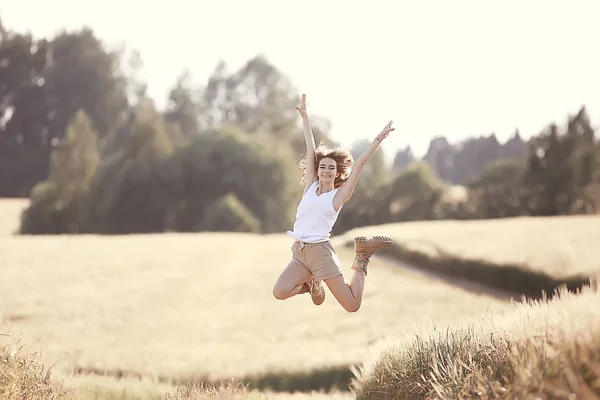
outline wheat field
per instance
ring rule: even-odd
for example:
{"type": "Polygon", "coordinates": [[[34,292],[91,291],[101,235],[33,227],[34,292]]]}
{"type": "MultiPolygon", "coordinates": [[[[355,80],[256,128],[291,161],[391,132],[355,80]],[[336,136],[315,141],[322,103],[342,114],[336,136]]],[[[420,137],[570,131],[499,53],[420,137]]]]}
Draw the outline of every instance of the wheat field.
{"type": "Polygon", "coordinates": [[[600,242],[600,215],[587,215],[583,216],[528,217],[485,220],[456,221],[452,220],[398,223],[361,228],[347,232],[343,236],[346,240],[356,234],[371,235],[387,235],[408,248],[418,250],[435,255],[437,247],[458,257],[485,260],[501,264],[510,263],[517,263],[557,278],[575,274],[595,275],[600,273],[600,260],[598,246],[600,242]]]}

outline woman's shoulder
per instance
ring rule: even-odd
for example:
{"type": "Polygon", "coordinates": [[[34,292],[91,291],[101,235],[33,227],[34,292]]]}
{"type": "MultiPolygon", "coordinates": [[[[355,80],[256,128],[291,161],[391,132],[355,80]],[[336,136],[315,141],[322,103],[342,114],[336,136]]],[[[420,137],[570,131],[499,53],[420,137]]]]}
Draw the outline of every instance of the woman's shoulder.
{"type": "Polygon", "coordinates": [[[318,180],[317,180],[310,184],[306,183],[304,187],[303,194],[306,195],[309,191],[314,190],[316,190],[316,186],[318,186],[318,180]]]}
{"type": "Polygon", "coordinates": [[[318,179],[316,180],[311,184],[307,187],[311,189],[317,187],[319,185],[319,181],[318,179]]]}

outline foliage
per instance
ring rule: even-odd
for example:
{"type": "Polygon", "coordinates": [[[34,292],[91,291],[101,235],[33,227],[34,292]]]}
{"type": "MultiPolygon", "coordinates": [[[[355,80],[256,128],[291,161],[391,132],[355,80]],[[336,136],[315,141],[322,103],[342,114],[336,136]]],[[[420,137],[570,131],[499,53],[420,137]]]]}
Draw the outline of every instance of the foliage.
{"type": "Polygon", "coordinates": [[[256,134],[250,137],[240,130],[234,128],[210,129],[196,137],[186,146],[179,149],[172,159],[179,172],[180,191],[177,196],[177,207],[174,218],[177,229],[183,231],[194,230],[210,205],[221,197],[231,193],[257,218],[261,226],[261,232],[272,232],[286,229],[292,223],[295,209],[293,201],[301,191],[297,184],[294,158],[289,148],[281,145],[278,149],[269,136],[256,134]]]}
{"type": "Polygon", "coordinates": [[[260,222],[237,198],[234,194],[230,193],[218,199],[209,206],[203,214],[203,218],[194,228],[198,231],[219,231],[223,230],[235,232],[241,232],[260,233],[260,222]]]}
{"type": "Polygon", "coordinates": [[[479,175],[467,183],[470,192],[473,197],[471,202],[476,209],[475,213],[488,218],[494,218],[513,217],[525,214],[524,207],[527,190],[524,184],[523,180],[526,169],[526,164],[524,160],[516,159],[505,159],[488,163],[479,175]]]}
{"type": "Polygon", "coordinates": [[[79,233],[78,219],[82,208],[87,200],[90,185],[100,162],[97,134],[92,130],[90,121],[85,112],[81,109],[74,116],[67,129],[67,133],[63,141],[52,154],[50,175],[47,181],[40,182],[33,187],[30,207],[24,211],[22,218],[21,233],[79,233]]]}

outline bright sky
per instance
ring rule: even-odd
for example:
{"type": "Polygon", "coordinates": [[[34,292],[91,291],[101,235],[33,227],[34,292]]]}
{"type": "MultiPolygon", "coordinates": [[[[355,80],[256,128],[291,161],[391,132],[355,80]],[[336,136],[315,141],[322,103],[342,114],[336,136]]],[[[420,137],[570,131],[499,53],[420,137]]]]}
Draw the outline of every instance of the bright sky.
{"type": "Polygon", "coordinates": [[[594,125],[600,120],[600,4],[597,0],[512,0],[498,1],[466,0],[412,1],[238,0],[145,2],[129,0],[78,1],[72,0],[0,0],[0,17],[6,28],[30,32],[36,36],[49,35],[63,28],[71,29],[87,25],[108,42],[122,42],[141,51],[150,93],[161,107],[178,74],[185,68],[190,69],[196,81],[204,83],[220,58],[225,60],[233,70],[258,53],[264,54],[277,67],[289,76],[298,90],[307,94],[308,111],[326,116],[332,121],[334,138],[348,144],[358,138],[373,138],[391,118],[397,128],[383,144],[387,158],[393,157],[396,149],[410,144],[418,156],[424,155],[432,136],[444,135],[454,142],[469,136],[496,133],[501,142],[507,140],[518,127],[524,137],[536,134],[550,122],[564,123],[566,116],[586,104],[594,125]]]}

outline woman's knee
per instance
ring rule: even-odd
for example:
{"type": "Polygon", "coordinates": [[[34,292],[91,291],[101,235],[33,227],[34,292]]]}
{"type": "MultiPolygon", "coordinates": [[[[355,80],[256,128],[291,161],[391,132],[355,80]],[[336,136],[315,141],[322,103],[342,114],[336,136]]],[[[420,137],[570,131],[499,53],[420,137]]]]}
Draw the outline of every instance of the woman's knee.
{"type": "Polygon", "coordinates": [[[279,285],[276,284],[273,288],[273,296],[278,300],[285,300],[288,296],[289,294],[289,290],[287,290],[279,285]]]}
{"type": "Polygon", "coordinates": [[[362,301],[362,296],[360,295],[356,298],[349,285],[345,283],[343,275],[339,275],[332,278],[326,279],[325,282],[334,296],[337,300],[340,305],[348,312],[352,313],[356,312],[360,309],[362,301]]]}
{"type": "Polygon", "coordinates": [[[361,305],[361,301],[356,300],[356,301],[344,303],[342,305],[346,311],[350,313],[354,313],[358,311],[360,309],[361,305]]]}
{"type": "Polygon", "coordinates": [[[299,261],[292,260],[280,275],[275,284],[272,291],[274,297],[279,300],[284,300],[292,296],[292,293],[297,286],[309,280],[312,275],[299,261]]]}

